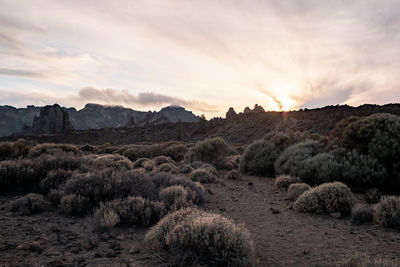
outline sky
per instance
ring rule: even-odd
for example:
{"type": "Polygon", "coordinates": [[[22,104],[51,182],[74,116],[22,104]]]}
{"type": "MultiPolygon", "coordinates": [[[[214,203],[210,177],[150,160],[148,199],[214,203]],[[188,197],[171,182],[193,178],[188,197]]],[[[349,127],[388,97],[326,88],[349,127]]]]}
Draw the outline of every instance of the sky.
{"type": "Polygon", "coordinates": [[[207,117],[223,116],[230,106],[238,112],[257,103],[267,110],[290,110],[340,104],[359,105],[367,103],[380,104],[400,102],[400,1],[394,0],[286,0],[134,0],[28,0],[0,0],[0,104],[20,107],[58,103],[63,106],[81,108],[87,103],[125,106],[138,110],[156,110],[169,105],[179,105],[207,117]]]}

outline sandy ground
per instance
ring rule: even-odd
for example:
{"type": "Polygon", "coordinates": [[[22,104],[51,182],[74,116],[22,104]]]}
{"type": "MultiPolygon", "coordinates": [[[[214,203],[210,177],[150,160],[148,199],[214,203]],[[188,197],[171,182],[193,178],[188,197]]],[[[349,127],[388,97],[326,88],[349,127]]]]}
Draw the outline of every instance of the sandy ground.
{"type": "MultiPolygon", "coordinates": [[[[289,208],[292,203],[286,199],[286,191],[274,189],[273,179],[252,177],[244,177],[236,181],[224,180],[223,182],[205,186],[212,192],[207,204],[202,208],[234,219],[238,223],[244,223],[252,234],[261,266],[333,266],[340,260],[350,257],[356,253],[365,253],[372,256],[400,257],[400,233],[393,230],[381,229],[373,225],[352,226],[349,219],[336,219],[329,216],[321,216],[297,213],[289,208]],[[253,185],[249,186],[250,181],[253,185]]],[[[10,198],[0,198],[0,266],[143,266],[143,256],[139,248],[147,229],[141,227],[117,228],[106,234],[100,234],[92,230],[88,219],[69,217],[56,210],[29,216],[20,216],[9,211],[6,207],[10,198]]]]}

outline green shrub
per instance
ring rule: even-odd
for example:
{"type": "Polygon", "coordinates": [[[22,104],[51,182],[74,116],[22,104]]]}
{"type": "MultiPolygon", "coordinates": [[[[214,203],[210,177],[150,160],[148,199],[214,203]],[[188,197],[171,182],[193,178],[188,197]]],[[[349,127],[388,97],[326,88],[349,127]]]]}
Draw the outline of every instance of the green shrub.
{"type": "Polygon", "coordinates": [[[37,194],[31,193],[26,195],[15,200],[11,201],[11,211],[16,212],[20,215],[30,215],[30,214],[44,211],[49,208],[50,204],[49,202],[45,200],[43,196],[39,194],[37,194]]]}
{"type": "Polygon", "coordinates": [[[185,159],[190,162],[199,161],[210,163],[216,165],[220,164],[224,157],[225,157],[232,153],[232,152],[229,146],[225,141],[225,140],[219,137],[215,137],[217,138],[212,138],[206,139],[197,143],[192,147],[190,148],[185,156],[185,159]]]}
{"type": "Polygon", "coordinates": [[[352,205],[354,201],[353,196],[350,190],[345,184],[338,182],[334,182],[332,183],[327,183],[320,185],[305,192],[301,195],[297,199],[294,204],[294,209],[299,212],[311,213],[320,214],[329,214],[339,212],[343,215],[350,213],[352,205]]]}
{"type": "Polygon", "coordinates": [[[173,186],[167,187],[160,190],[159,194],[159,198],[161,202],[163,202],[167,209],[175,211],[182,208],[191,206],[192,204],[191,200],[194,197],[189,195],[189,191],[184,187],[181,185],[175,185],[173,186]]]}
{"type": "Polygon", "coordinates": [[[311,189],[311,188],[308,184],[302,183],[293,183],[289,185],[288,190],[288,199],[293,201],[297,200],[297,198],[305,192],[311,189]]]}
{"type": "Polygon", "coordinates": [[[169,214],[165,217],[146,234],[145,239],[145,246],[146,250],[151,256],[155,264],[173,266],[256,266],[255,250],[249,233],[245,227],[241,225],[237,225],[231,220],[223,217],[217,214],[208,213],[198,210],[189,208],[180,210],[169,214]]]}
{"type": "Polygon", "coordinates": [[[228,172],[226,176],[226,178],[231,180],[235,180],[239,179],[241,174],[240,173],[238,170],[232,170],[228,172]]]}
{"type": "Polygon", "coordinates": [[[379,257],[375,258],[370,258],[369,256],[365,255],[356,254],[350,258],[343,261],[341,263],[337,264],[337,267],[400,267],[400,261],[397,259],[391,259],[379,257]]]}
{"type": "Polygon", "coordinates": [[[193,181],[203,183],[212,183],[216,181],[216,177],[205,169],[198,169],[190,173],[189,178],[193,181]]]}
{"type": "Polygon", "coordinates": [[[163,150],[162,153],[165,156],[167,156],[171,158],[176,161],[180,161],[184,159],[185,154],[187,153],[188,149],[185,145],[181,144],[172,144],[163,150]]]}
{"type": "Polygon", "coordinates": [[[288,188],[289,186],[290,185],[294,183],[300,183],[302,182],[300,178],[291,176],[289,175],[279,175],[275,180],[274,184],[275,188],[288,188]]]}
{"type": "Polygon", "coordinates": [[[374,222],[380,226],[385,227],[389,227],[400,228],[400,197],[390,196],[383,196],[380,200],[380,202],[375,206],[373,214],[374,218],[374,222]]]}
{"type": "Polygon", "coordinates": [[[116,211],[115,212],[114,208],[109,205],[108,205],[101,203],[99,207],[94,212],[92,216],[91,220],[95,227],[96,228],[100,230],[106,230],[114,227],[119,224],[120,220],[120,218],[116,211]]]}
{"type": "Polygon", "coordinates": [[[46,143],[44,144],[40,144],[35,146],[30,149],[29,153],[29,157],[33,158],[39,156],[43,154],[53,154],[61,152],[70,152],[76,155],[83,155],[82,151],[76,146],[75,145],[65,144],[54,144],[46,143]]]}
{"type": "Polygon", "coordinates": [[[86,214],[92,207],[92,205],[89,199],[85,197],[79,195],[73,194],[69,194],[64,196],[60,199],[60,206],[65,214],[72,215],[82,216],[86,214]]]}
{"type": "Polygon", "coordinates": [[[358,203],[353,207],[351,211],[351,215],[352,223],[356,225],[360,225],[365,223],[368,222],[372,222],[373,218],[373,210],[371,206],[366,204],[360,204],[358,203]]]}
{"type": "Polygon", "coordinates": [[[156,201],[152,201],[145,199],[141,197],[129,197],[124,199],[114,200],[108,203],[109,207],[114,210],[116,214],[118,214],[120,220],[120,224],[124,224],[133,225],[131,224],[139,225],[148,226],[153,224],[157,222],[164,216],[165,212],[165,208],[164,204],[156,201]]]}
{"type": "Polygon", "coordinates": [[[275,145],[268,141],[260,140],[249,145],[244,152],[240,160],[240,172],[251,175],[264,176],[272,177],[275,174],[274,163],[278,157],[280,151],[275,145]]]}
{"type": "Polygon", "coordinates": [[[175,174],[179,173],[179,168],[178,170],[177,166],[172,163],[164,163],[159,166],[158,171],[163,172],[165,172],[175,174]]]}

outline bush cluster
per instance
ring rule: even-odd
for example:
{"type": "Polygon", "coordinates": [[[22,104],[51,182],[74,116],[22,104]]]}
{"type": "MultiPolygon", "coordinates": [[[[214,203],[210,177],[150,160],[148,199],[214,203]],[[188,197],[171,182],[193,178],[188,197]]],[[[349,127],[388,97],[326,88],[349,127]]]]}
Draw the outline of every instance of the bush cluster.
{"type": "Polygon", "coordinates": [[[198,169],[190,173],[189,178],[193,181],[203,183],[212,183],[216,181],[216,177],[206,169],[198,169]]]}
{"type": "Polygon", "coordinates": [[[50,205],[50,204],[42,195],[38,194],[31,193],[24,196],[10,202],[12,212],[16,212],[20,215],[31,215],[29,214],[45,211],[50,205]]]}
{"type": "Polygon", "coordinates": [[[228,145],[223,138],[218,137],[216,138],[212,138],[206,139],[197,143],[192,147],[190,148],[185,156],[185,159],[190,162],[199,161],[210,163],[218,167],[221,163],[225,157],[233,153],[229,145],[228,145]]]}
{"type": "Polygon", "coordinates": [[[329,214],[339,212],[343,215],[349,214],[354,202],[354,198],[349,188],[345,184],[338,182],[331,183],[327,183],[320,185],[305,192],[298,197],[293,206],[296,211],[300,212],[320,214],[329,214]]]}
{"type": "Polygon", "coordinates": [[[279,175],[275,180],[274,184],[275,188],[287,188],[292,184],[297,183],[301,183],[302,181],[299,177],[295,177],[290,175],[279,175]]]}
{"type": "Polygon", "coordinates": [[[82,196],[74,194],[67,194],[69,195],[65,195],[60,198],[60,206],[65,214],[72,215],[82,216],[86,214],[92,207],[92,203],[90,202],[89,198],[82,196]]]}
{"type": "Polygon", "coordinates": [[[6,160],[10,160],[28,156],[29,151],[29,147],[26,143],[24,139],[20,139],[14,142],[0,142],[0,161],[6,160]]]}
{"type": "Polygon", "coordinates": [[[247,229],[240,225],[236,225],[233,221],[216,214],[208,213],[196,209],[189,208],[179,210],[166,216],[145,235],[145,246],[147,253],[149,253],[155,264],[173,266],[255,266],[256,262],[254,246],[247,229]]]}
{"type": "Polygon", "coordinates": [[[400,228],[400,197],[390,196],[385,196],[381,198],[379,203],[375,206],[373,214],[375,223],[383,227],[389,227],[400,228]]]}
{"type": "Polygon", "coordinates": [[[56,144],[47,143],[43,144],[40,144],[33,147],[29,150],[29,157],[33,158],[39,156],[43,154],[53,154],[61,152],[70,152],[76,155],[83,155],[82,151],[76,146],[75,145],[67,144],[56,144]]]}
{"type": "Polygon", "coordinates": [[[311,188],[308,184],[304,183],[293,183],[289,185],[288,190],[288,199],[293,201],[297,200],[297,198],[305,192],[311,189],[311,188]]]}
{"type": "Polygon", "coordinates": [[[189,195],[194,192],[193,191],[191,192],[181,185],[176,185],[168,187],[167,187],[159,191],[159,198],[161,202],[163,202],[167,209],[170,210],[175,211],[182,208],[188,207],[192,205],[192,199],[194,199],[194,195],[189,195]]]}

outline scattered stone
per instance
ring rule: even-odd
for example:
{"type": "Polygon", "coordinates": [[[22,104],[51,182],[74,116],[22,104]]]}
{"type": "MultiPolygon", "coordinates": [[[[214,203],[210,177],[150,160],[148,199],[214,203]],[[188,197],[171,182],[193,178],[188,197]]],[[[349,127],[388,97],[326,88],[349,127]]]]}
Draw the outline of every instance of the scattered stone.
{"type": "Polygon", "coordinates": [[[106,253],[106,257],[110,258],[114,258],[118,255],[114,252],[116,251],[111,250],[106,253]]]}
{"type": "Polygon", "coordinates": [[[118,240],[124,240],[125,239],[125,235],[123,233],[119,234],[116,238],[118,240]]]}
{"type": "Polygon", "coordinates": [[[271,210],[273,214],[277,214],[280,213],[279,209],[272,207],[269,209],[271,210]]]}
{"type": "Polygon", "coordinates": [[[61,230],[58,226],[54,225],[53,224],[50,228],[50,231],[57,233],[59,233],[61,230]]]}
{"type": "Polygon", "coordinates": [[[29,251],[40,253],[44,250],[43,249],[39,242],[33,241],[35,242],[33,242],[26,247],[29,251]]]}
{"type": "Polygon", "coordinates": [[[287,210],[293,210],[293,204],[289,204],[287,207],[287,210]]]}
{"type": "Polygon", "coordinates": [[[224,208],[219,208],[220,212],[225,212],[227,210],[224,208]]]}
{"type": "Polygon", "coordinates": [[[254,185],[253,184],[252,182],[248,182],[248,185],[249,187],[254,185]]]}
{"type": "Polygon", "coordinates": [[[305,255],[309,254],[311,252],[307,250],[304,250],[303,253],[305,255]]]}

